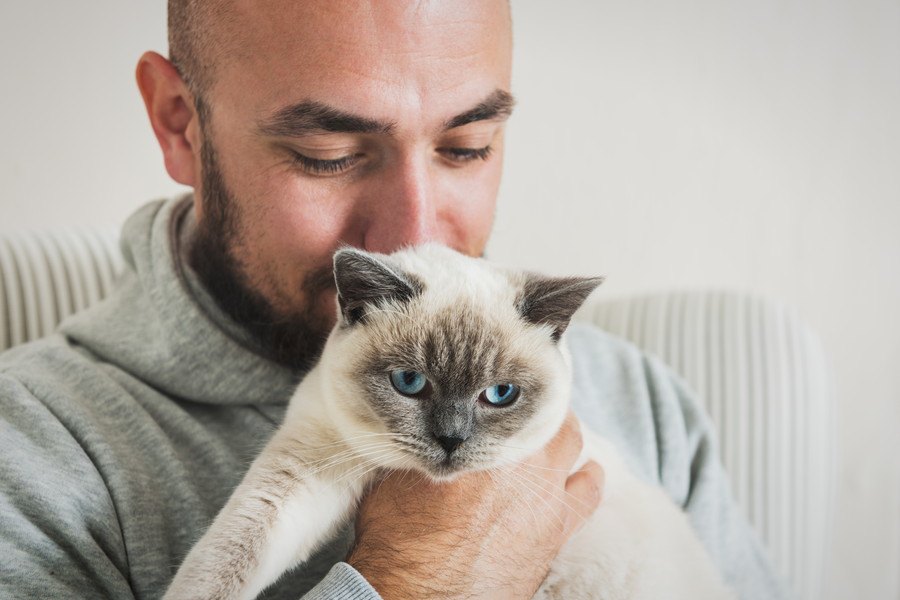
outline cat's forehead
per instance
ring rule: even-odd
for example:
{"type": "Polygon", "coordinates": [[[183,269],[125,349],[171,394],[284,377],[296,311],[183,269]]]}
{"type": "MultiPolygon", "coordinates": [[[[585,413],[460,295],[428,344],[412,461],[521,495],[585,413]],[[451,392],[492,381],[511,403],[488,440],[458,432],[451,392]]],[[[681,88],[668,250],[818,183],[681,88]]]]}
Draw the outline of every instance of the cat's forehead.
{"type": "Polygon", "coordinates": [[[393,254],[391,258],[403,271],[415,277],[423,286],[423,300],[429,303],[467,299],[484,308],[514,306],[517,296],[521,291],[521,278],[503,269],[484,260],[463,255],[433,242],[419,247],[393,254]]]}
{"type": "Polygon", "coordinates": [[[548,332],[525,321],[520,311],[523,276],[520,272],[506,270],[483,260],[465,256],[439,245],[430,244],[392,254],[389,259],[391,265],[416,283],[416,294],[411,298],[380,310],[372,310],[364,326],[358,330],[359,340],[356,368],[377,377],[392,369],[408,369],[426,373],[449,394],[467,394],[480,387],[508,381],[517,383],[536,382],[547,375],[541,358],[553,351],[554,345],[548,332]]]}
{"type": "Polygon", "coordinates": [[[534,328],[527,326],[511,312],[486,310],[484,306],[470,298],[428,309],[414,299],[409,304],[407,312],[382,314],[367,327],[366,336],[369,342],[358,367],[376,377],[395,369],[408,369],[425,373],[439,385],[443,394],[450,396],[465,396],[485,386],[506,382],[536,387],[547,375],[540,359],[551,345],[547,336],[534,328]]]}

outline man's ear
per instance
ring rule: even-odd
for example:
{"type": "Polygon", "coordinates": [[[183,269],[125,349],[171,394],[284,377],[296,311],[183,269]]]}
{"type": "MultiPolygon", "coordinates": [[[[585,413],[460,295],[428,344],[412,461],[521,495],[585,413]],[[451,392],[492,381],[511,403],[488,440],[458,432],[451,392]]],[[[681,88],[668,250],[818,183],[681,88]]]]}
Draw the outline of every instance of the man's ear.
{"type": "Polygon", "coordinates": [[[166,170],[175,181],[188,186],[196,186],[199,163],[201,140],[199,122],[192,95],[174,65],[167,59],[155,52],[146,52],[140,57],[136,70],[136,78],[152,127],[163,153],[166,170]]]}

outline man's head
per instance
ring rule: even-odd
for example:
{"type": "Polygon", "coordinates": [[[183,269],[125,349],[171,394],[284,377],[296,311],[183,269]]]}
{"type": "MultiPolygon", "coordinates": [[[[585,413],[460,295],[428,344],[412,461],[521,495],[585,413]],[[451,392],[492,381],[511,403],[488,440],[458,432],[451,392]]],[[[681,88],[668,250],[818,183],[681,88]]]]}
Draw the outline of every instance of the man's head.
{"type": "Polygon", "coordinates": [[[330,262],[334,251],[343,244],[383,253],[434,240],[473,256],[483,253],[492,223],[502,161],[503,124],[510,111],[511,30],[507,0],[408,2],[335,2],[328,0],[170,0],[171,62],[152,52],[142,56],[136,75],[169,172],[175,180],[194,187],[199,230],[190,261],[225,309],[258,335],[279,361],[302,365],[316,354],[336,315],[330,262]]]}

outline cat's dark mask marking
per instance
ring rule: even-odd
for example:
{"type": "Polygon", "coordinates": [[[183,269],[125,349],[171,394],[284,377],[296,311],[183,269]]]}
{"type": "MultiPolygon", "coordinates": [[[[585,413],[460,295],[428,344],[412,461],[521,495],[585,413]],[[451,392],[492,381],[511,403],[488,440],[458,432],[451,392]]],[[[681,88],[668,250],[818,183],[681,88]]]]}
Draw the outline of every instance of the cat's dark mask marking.
{"type": "Polygon", "coordinates": [[[430,439],[431,435],[468,438],[478,431],[502,440],[518,432],[532,417],[539,408],[538,400],[546,395],[547,374],[529,363],[527,355],[520,355],[515,342],[515,335],[498,322],[483,317],[480,307],[462,300],[441,312],[413,322],[404,320],[394,325],[375,325],[371,332],[373,336],[372,351],[366,353],[352,369],[360,380],[360,389],[368,391],[369,402],[392,430],[415,433],[420,437],[430,439]],[[434,386],[430,397],[417,402],[401,401],[389,382],[387,372],[400,367],[425,373],[434,386]],[[486,387],[501,383],[514,383],[522,388],[523,399],[513,407],[479,410],[476,405],[478,393],[486,387]]]}
{"type": "Polygon", "coordinates": [[[345,326],[352,326],[365,319],[367,312],[379,304],[388,302],[401,303],[408,301],[422,292],[424,287],[418,279],[390,264],[381,257],[352,248],[342,248],[336,252],[333,258],[335,281],[338,293],[337,297],[345,326]]]}
{"type": "Polygon", "coordinates": [[[580,277],[570,277],[556,278],[530,274],[517,301],[517,308],[524,319],[532,323],[540,325],[545,324],[554,328],[552,339],[557,343],[568,326],[573,314],[583,303],[592,291],[605,280],[601,277],[584,278],[580,277]]]}

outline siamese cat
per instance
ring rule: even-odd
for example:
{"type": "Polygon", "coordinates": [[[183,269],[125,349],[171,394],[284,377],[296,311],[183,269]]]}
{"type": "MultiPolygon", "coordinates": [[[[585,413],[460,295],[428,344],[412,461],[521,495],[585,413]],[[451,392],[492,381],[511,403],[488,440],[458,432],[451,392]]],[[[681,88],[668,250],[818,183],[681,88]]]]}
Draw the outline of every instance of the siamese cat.
{"type": "MultiPolygon", "coordinates": [[[[598,278],[553,278],[502,268],[434,244],[383,255],[345,248],[333,255],[339,316],[316,366],[307,374],[292,397],[283,422],[205,534],[187,556],[164,598],[253,599],[287,570],[303,562],[353,516],[362,493],[380,470],[407,469],[444,481],[466,471],[491,469],[517,463],[546,444],[558,431],[570,406],[571,370],[564,335],[574,312],[602,280],[598,278]]],[[[636,479],[611,444],[583,428],[584,450],[573,471],[592,458],[605,468],[605,486],[600,507],[560,551],[535,599],[732,599],[684,515],[661,490],[636,479]]]]}

